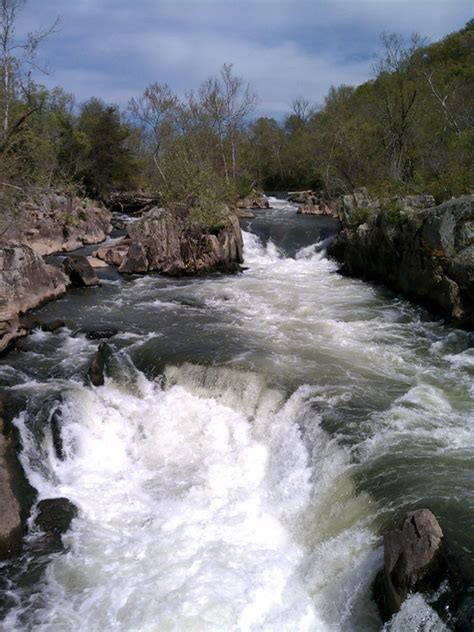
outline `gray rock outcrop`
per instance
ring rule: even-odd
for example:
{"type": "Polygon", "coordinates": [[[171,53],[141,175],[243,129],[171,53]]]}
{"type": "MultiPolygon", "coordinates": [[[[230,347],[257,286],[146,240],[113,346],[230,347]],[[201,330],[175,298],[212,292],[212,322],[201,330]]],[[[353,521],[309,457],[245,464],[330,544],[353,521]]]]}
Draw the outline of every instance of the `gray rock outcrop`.
{"type": "Polygon", "coordinates": [[[413,196],[393,200],[389,203],[366,200],[359,200],[354,204],[344,198],[341,214],[343,229],[329,246],[327,253],[343,263],[343,269],[347,274],[381,282],[449,319],[454,324],[472,329],[474,325],[474,195],[469,195],[427,208],[425,204],[434,202],[430,196],[413,196]]]}
{"type": "Polygon", "coordinates": [[[11,423],[11,418],[15,413],[16,402],[9,402],[1,396],[0,401],[0,537],[0,560],[18,553],[21,549],[23,535],[30,508],[34,498],[34,493],[27,481],[18,458],[19,443],[17,431],[11,423]],[[11,411],[6,411],[9,406],[11,411]]]}
{"type": "Polygon", "coordinates": [[[69,278],[73,286],[88,287],[100,285],[100,280],[86,257],[82,255],[72,255],[65,258],[62,265],[62,268],[64,272],[69,278]]]}
{"type": "Polygon", "coordinates": [[[243,243],[238,218],[230,213],[224,213],[218,225],[210,226],[170,212],[164,209],[155,208],[148,212],[140,219],[128,225],[126,238],[109,247],[103,246],[96,251],[95,255],[111,264],[119,266],[119,273],[142,273],[154,271],[174,276],[202,274],[215,271],[232,272],[237,271],[242,260],[243,243]]]}
{"type": "Polygon", "coordinates": [[[252,209],[265,209],[270,207],[269,201],[267,197],[262,193],[258,191],[253,190],[250,194],[244,197],[237,200],[236,205],[237,209],[245,210],[252,209]]]}
{"type": "Polygon", "coordinates": [[[378,605],[381,616],[386,621],[399,610],[408,593],[438,588],[439,584],[446,578],[448,568],[443,545],[443,532],[437,520],[429,509],[420,509],[415,511],[407,513],[401,529],[392,531],[384,535],[384,566],[374,582],[374,597],[378,605]]]}
{"type": "Polygon", "coordinates": [[[45,191],[31,195],[21,203],[18,215],[18,220],[10,226],[3,236],[4,241],[31,246],[34,251],[43,256],[56,252],[71,251],[83,246],[103,242],[111,229],[111,212],[92,200],[75,196],[65,195],[52,191],[45,191]]]}
{"type": "Polygon", "coordinates": [[[70,282],[68,278],[58,269],[45,263],[41,257],[26,245],[6,245],[0,247],[0,353],[17,337],[24,334],[18,320],[18,316],[50,300],[56,299],[65,293],[70,282]]]}

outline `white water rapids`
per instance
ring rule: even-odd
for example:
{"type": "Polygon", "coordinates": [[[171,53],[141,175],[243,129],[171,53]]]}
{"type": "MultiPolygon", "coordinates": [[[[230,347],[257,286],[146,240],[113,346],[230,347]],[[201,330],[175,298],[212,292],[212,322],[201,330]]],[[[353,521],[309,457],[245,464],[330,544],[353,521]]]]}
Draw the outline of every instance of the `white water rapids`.
{"type": "MultiPolygon", "coordinates": [[[[42,498],[66,496],[80,509],[64,539],[66,552],[53,554],[37,590],[24,602],[11,609],[3,623],[5,630],[162,632],[167,631],[287,631],[355,632],[380,629],[381,624],[371,597],[371,582],[382,561],[378,522],[386,507],[371,495],[373,485],[358,485],[354,475],[374,479],[412,448],[414,458],[461,457],[473,448],[472,407],[474,393],[468,372],[474,359],[468,348],[451,348],[448,335],[438,335],[439,324],[420,322],[417,311],[402,301],[381,297],[373,287],[335,274],[336,264],[326,259],[320,245],[305,246],[293,257],[287,257],[270,241],[264,245],[256,234],[245,233],[245,264],[250,269],[238,278],[212,277],[195,283],[189,292],[215,319],[216,338],[223,344],[232,330],[246,337],[246,348],[224,364],[168,363],[163,378],[155,379],[133,368],[122,350],[123,371],[95,389],[76,381],[53,378],[55,389],[62,391],[64,462],[55,457],[50,432],[37,437],[26,412],[17,419],[24,446],[22,459],[30,481],[42,498]],[[344,429],[337,414],[347,409],[344,429]]],[[[157,292],[154,277],[144,277],[122,287],[119,301],[149,313],[176,309],[167,289],[157,292]]],[[[415,594],[386,629],[393,632],[445,630],[444,625],[422,597],[415,594]]],[[[59,364],[71,362],[70,344],[74,341],[76,356],[90,357],[93,344],[65,333],[58,351],[59,364]]],[[[52,381],[18,384],[18,390],[48,390],[52,381]]],[[[38,345],[52,334],[38,333],[38,345]]],[[[277,211],[286,207],[274,200],[277,211]]]]}

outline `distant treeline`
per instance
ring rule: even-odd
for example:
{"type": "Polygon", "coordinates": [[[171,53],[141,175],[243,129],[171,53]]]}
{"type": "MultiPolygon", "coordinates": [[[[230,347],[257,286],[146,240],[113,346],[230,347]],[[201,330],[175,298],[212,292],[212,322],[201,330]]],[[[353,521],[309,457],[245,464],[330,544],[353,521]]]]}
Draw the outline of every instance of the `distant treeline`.
{"type": "Polygon", "coordinates": [[[140,98],[132,99],[125,110],[94,98],[79,106],[60,87],[50,91],[30,79],[37,48],[53,29],[32,34],[24,44],[16,42],[13,27],[23,0],[5,0],[0,9],[0,162],[0,204],[8,206],[16,194],[31,186],[79,189],[91,197],[104,198],[115,190],[132,189],[158,190],[169,204],[198,206],[204,212],[222,201],[230,201],[254,188],[275,189],[320,188],[330,197],[363,185],[377,191],[427,191],[440,200],[474,189],[474,20],[463,29],[428,47],[416,36],[407,43],[396,35],[383,35],[384,51],[374,66],[374,79],[356,88],[344,85],[330,89],[323,106],[317,107],[300,97],[294,99],[291,113],[282,121],[266,117],[254,118],[257,97],[243,79],[235,76],[232,66],[225,64],[217,77],[209,79],[195,92],[179,100],[165,84],[153,83],[140,98]]]}

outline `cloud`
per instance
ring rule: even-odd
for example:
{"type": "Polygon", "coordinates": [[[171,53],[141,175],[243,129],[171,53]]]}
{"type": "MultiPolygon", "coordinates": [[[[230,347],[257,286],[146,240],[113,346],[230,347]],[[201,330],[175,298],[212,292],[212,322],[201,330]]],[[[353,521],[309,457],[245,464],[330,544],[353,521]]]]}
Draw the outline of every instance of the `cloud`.
{"type": "Polygon", "coordinates": [[[461,27],[472,15],[471,0],[334,0],[134,0],[28,0],[19,33],[50,23],[57,15],[61,15],[61,31],[44,42],[41,54],[53,72],[42,80],[49,86],[59,84],[82,99],[97,96],[123,105],[152,81],[166,82],[181,96],[218,70],[224,62],[234,63],[237,73],[249,81],[260,97],[260,111],[279,115],[287,111],[293,97],[303,95],[315,102],[321,102],[330,86],[343,83],[358,84],[370,77],[373,58],[380,46],[379,35],[382,31],[395,31],[407,35],[416,30],[434,40],[446,33],[461,27]]]}

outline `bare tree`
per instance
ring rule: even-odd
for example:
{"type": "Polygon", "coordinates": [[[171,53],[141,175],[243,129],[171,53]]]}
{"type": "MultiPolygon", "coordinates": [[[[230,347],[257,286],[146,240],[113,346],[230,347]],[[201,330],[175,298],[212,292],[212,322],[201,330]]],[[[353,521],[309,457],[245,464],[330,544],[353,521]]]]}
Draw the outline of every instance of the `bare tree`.
{"type": "Polygon", "coordinates": [[[409,43],[405,44],[404,39],[400,35],[384,33],[381,38],[384,46],[383,52],[374,66],[380,98],[379,102],[378,111],[384,131],[384,140],[389,157],[391,176],[398,181],[404,179],[409,166],[408,152],[410,144],[415,112],[415,106],[418,96],[417,84],[414,80],[414,53],[425,43],[418,34],[413,34],[409,43]]]}
{"type": "Polygon", "coordinates": [[[224,64],[221,69],[219,77],[209,79],[200,87],[199,94],[202,108],[208,115],[212,125],[218,135],[220,146],[225,178],[226,182],[230,182],[229,166],[225,146],[227,140],[230,145],[232,178],[235,182],[237,174],[237,135],[246,120],[254,110],[257,102],[257,95],[250,90],[249,85],[245,83],[243,79],[233,75],[233,64],[224,64]]]}
{"type": "Polygon", "coordinates": [[[165,139],[171,135],[174,127],[179,102],[177,98],[171,91],[167,84],[153,83],[146,88],[143,95],[137,99],[132,98],[129,103],[129,112],[152,134],[153,150],[152,154],[155,166],[163,181],[166,185],[166,177],[164,172],[160,165],[159,159],[165,139]]]}
{"type": "Polygon", "coordinates": [[[1,109],[2,140],[0,144],[0,149],[4,149],[10,135],[20,130],[24,123],[34,112],[37,108],[31,105],[21,115],[18,119],[12,122],[11,117],[11,107],[15,99],[20,97],[29,102],[32,90],[32,83],[31,74],[32,70],[47,71],[36,63],[36,55],[39,47],[45,38],[57,30],[59,18],[47,29],[42,29],[29,33],[23,41],[17,41],[15,34],[15,27],[19,14],[24,7],[27,0],[0,0],[0,71],[2,90],[0,105],[1,109]]]}
{"type": "Polygon", "coordinates": [[[292,100],[291,106],[293,115],[295,116],[299,124],[302,126],[306,125],[309,121],[314,113],[315,109],[307,99],[302,96],[299,96],[292,100]]]}

